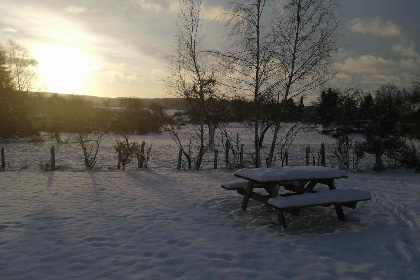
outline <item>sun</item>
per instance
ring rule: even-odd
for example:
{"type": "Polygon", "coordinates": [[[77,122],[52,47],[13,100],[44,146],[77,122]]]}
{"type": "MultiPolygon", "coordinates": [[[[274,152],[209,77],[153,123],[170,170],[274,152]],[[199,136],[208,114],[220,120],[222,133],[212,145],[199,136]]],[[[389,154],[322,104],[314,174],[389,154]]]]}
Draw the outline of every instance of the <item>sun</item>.
{"type": "Polygon", "coordinates": [[[31,48],[31,52],[39,64],[38,67],[39,81],[40,85],[46,87],[48,91],[58,93],[82,93],[86,90],[86,86],[90,76],[94,68],[94,60],[85,53],[74,47],[64,45],[52,44],[43,44],[41,45],[37,45],[31,48]]]}

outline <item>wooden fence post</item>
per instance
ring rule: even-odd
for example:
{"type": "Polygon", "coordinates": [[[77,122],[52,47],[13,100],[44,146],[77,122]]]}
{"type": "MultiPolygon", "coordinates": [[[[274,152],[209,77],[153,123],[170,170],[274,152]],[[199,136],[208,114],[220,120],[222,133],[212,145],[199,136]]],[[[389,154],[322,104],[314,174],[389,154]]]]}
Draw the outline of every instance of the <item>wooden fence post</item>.
{"type": "Polygon", "coordinates": [[[51,171],[55,171],[55,149],[53,145],[50,150],[51,156],[51,171]]]}
{"type": "Polygon", "coordinates": [[[4,172],[5,168],[5,157],[4,146],[1,150],[1,168],[4,172]]]}
{"type": "Polygon", "coordinates": [[[313,156],[313,163],[314,167],[316,164],[316,160],[314,154],[313,156]]]}
{"type": "Polygon", "coordinates": [[[310,151],[310,147],[308,147],[310,146],[306,147],[306,166],[309,166],[309,159],[310,151]]]}
{"type": "Polygon", "coordinates": [[[218,159],[218,151],[216,148],[214,151],[214,169],[217,169],[218,159]]]}
{"type": "Polygon", "coordinates": [[[141,151],[140,160],[138,163],[138,167],[140,168],[143,168],[144,166],[145,156],[144,152],[145,154],[145,141],[142,141],[141,148],[140,153],[141,151]]]}
{"type": "Polygon", "coordinates": [[[321,145],[321,166],[325,166],[324,167],[326,166],[325,157],[325,145],[323,142],[321,145]]]}
{"type": "Polygon", "coordinates": [[[241,145],[240,156],[240,164],[241,168],[244,167],[243,162],[244,145],[244,144],[241,145]]]}
{"type": "Polygon", "coordinates": [[[180,148],[179,153],[178,159],[177,170],[180,170],[181,169],[182,155],[182,148],[180,148]]]}
{"type": "Polygon", "coordinates": [[[117,169],[119,170],[121,169],[121,165],[122,153],[120,145],[118,148],[118,158],[117,169]]]}
{"type": "Polygon", "coordinates": [[[230,141],[228,140],[226,140],[225,153],[225,159],[226,167],[230,166],[229,165],[229,157],[230,145],[230,141]]]}

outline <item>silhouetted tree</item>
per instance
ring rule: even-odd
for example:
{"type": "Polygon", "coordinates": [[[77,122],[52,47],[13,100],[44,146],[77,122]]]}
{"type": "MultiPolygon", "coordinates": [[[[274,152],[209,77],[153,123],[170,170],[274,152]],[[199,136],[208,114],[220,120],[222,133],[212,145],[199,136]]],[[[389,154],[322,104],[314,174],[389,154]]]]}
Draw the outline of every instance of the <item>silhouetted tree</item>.
{"type": "MultiPolygon", "coordinates": [[[[338,52],[339,46],[339,23],[337,13],[337,5],[336,0],[289,0],[284,2],[277,14],[279,15],[273,36],[273,46],[275,54],[275,59],[273,62],[277,81],[273,86],[278,88],[277,95],[277,101],[280,103],[297,96],[305,92],[310,91],[323,84],[335,75],[336,71],[333,66],[333,56],[338,52]]],[[[277,138],[281,123],[281,118],[276,123],[269,156],[268,165],[272,164],[275,148],[277,144],[277,138]]]]}
{"type": "Polygon", "coordinates": [[[398,130],[398,122],[400,115],[401,109],[403,109],[404,102],[399,89],[392,85],[386,85],[381,87],[381,89],[377,91],[372,104],[371,98],[366,96],[363,101],[361,107],[364,107],[363,112],[368,117],[363,131],[366,140],[358,144],[358,148],[375,155],[375,168],[379,170],[384,168],[382,157],[385,153],[391,154],[403,146],[403,141],[398,130]]]}
{"type": "Polygon", "coordinates": [[[28,91],[36,89],[36,83],[38,80],[38,75],[36,70],[39,63],[33,58],[28,49],[24,46],[14,41],[9,40],[6,47],[6,60],[8,65],[12,80],[14,86],[17,91],[28,91]]]}
{"type": "Polygon", "coordinates": [[[21,137],[38,133],[34,130],[32,121],[30,117],[31,109],[30,99],[26,93],[14,91],[13,87],[12,78],[11,79],[9,68],[6,62],[6,51],[0,46],[0,118],[1,122],[0,127],[0,138],[21,137]]]}
{"type": "Polygon", "coordinates": [[[337,112],[338,102],[339,96],[338,98],[339,93],[337,90],[333,90],[330,88],[326,91],[322,91],[317,107],[317,113],[319,120],[320,123],[325,126],[329,126],[329,125],[337,120],[337,112]]]}
{"type": "Polygon", "coordinates": [[[222,16],[226,21],[229,31],[228,36],[232,44],[229,45],[229,50],[222,52],[217,52],[228,72],[226,76],[227,82],[227,87],[242,95],[252,98],[253,104],[252,113],[252,119],[254,131],[254,161],[256,167],[261,167],[261,162],[260,143],[261,127],[260,120],[261,106],[266,100],[266,91],[269,86],[269,64],[272,57],[271,46],[271,34],[268,29],[269,24],[268,7],[269,0],[250,0],[242,2],[235,2],[231,4],[233,9],[232,13],[223,15],[222,16]]]}
{"type": "MultiPolygon", "coordinates": [[[[172,63],[173,71],[168,82],[168,86],[171,93],[186,100],[187,110],[198,126],[196,133],[198,137],[198,151],[195,161],[195,170],[200,169],[203,157],[208,148],[214,148],[214,136],[215,126],[217,125],[218,107],[220,96],[217,90],[217,83],[212,66],[208,58],[209,54],[204,51],[202,44],[204,37],[201,33],[201,10],[202,4],[201,0],[180,0],[177,24],[178,29],[176,34],[177,44],[174,55],[170,57],[172,63]],[[207,145],[205,136],[206,126],[209,133],[209,145],[207,145]]],[[[178,143],[182,150],[183,148],[182,143],[178,143]]]]}

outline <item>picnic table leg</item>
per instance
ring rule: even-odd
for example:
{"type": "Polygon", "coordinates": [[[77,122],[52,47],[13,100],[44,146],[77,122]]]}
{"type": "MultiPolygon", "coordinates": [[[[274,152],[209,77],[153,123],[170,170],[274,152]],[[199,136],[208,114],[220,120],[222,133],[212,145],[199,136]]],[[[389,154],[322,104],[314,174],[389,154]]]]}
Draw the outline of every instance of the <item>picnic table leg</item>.
{"type": "MultiPolygon", "coordinates": [[[[338,220],[341,221],[345,221],[345,216],[341,205],[339,204],[334,204],[337,215],[338,220]]],[[[331,179],[329,183],[328,181],[328,186],[330,190],[332,190],[336,189],[334,182],[334,179],[331,179]]]]}
{"type": "Polygon", "coordinates": [[[332,180],[329,180],[327,184],[330,190],[332,190],[336,189],[334,182],[334,179],[330,179],[332,180]]]}
{"type": "Polygon", "coordinates": [[[241,207],[244,210],[246,210],[248,202],[252,193],[253,189],[253,184],[255,184],[251,181],[249,181],[245,190],[245,194],[242,202],[241,207]]]}
{"type": "Polygon", "coordinates": [[[264,188],[267,192],[272,198],[276,198],[278,196],[279,186],[276,186],[276,184],[270,184],[264,187],[264,188]]]}
{"type": "Polygon", "coordinates": [[[345,221],[345,216],[341,205],[339,204],[334,204],[337,215],[339,221],[345,221]]]}
{"type": "Polygon", "coordinates": [[[286,230],[287,228],[285,220],[283,211],[278,209],[277,212],[277,216],[279,224],[283,230],[286,230]]]}

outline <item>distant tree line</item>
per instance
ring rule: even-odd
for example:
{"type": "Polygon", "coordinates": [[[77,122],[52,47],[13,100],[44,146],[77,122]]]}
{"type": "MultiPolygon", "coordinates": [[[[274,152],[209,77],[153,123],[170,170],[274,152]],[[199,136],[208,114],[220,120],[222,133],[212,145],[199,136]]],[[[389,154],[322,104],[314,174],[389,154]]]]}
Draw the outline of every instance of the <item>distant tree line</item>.
{"type": "Polygon", "coordinates": [[[150,103],[147,107],[143,101],[137,98],[126,98],[120,99],[120,110],[114,110],[99,106],[93,106],[92,102],[76,95],[62,96],[55,94],[48,96],[40,92],[35,92],[37,78],[35,68],[37,62],[30,55],[26,48],[10,40],[8,45],[0,47],[0,139],[38,135],[40,130],[50,132],[57,142],[61,141],[60,136],[61,132],[85,133],[93,132],[127,134],[142,134],[150,132],[157,132],[165,124],[170,123],[171,119],[165,115],[162,106],[150,103]]]}
{"type": "Polygon", "coordinates": [[[2,110],[1,115],[2,122],[0,133],[0,138],[26,137],[24,136],[36,135],[41,131],[49,132],[57,142],[61,141],[60,134],[64,132],[75,133],[92,133],[141,134],[152,132],[158,132],[163,125],[172,122],[171,118],[167,117],[164,113],[162,106],[152,104],[147,107],[143,104],[141,100],[136,98],[130,98],[122,99],[121,103],[122,107],[117,110],[113,110],[107,107],[101,107],[93,106],[91,102],[87,101],[82,98],[75,95],[63,96],[54,95],[47,97],[40,93],[36,93],[20,92],[10,89],[8,95],[1,93],[2,108],[5,104],[10,104],[10,110],[6,112],[2,110]]]}
{"type": "Polygon", "coordinates": [[[410,167],[420,166],[420,152],[414,144],[413,139],[420,139],[420,80],[416,80],[409,90],[399,88],[391,84],[383,86],[373,94],[356,91],[345,92],[331,89],[322,92],[316,105],[317,109],[317,121],[328,129],[331,135],[337,139],[341,148],[352,145],[349,135],[354,132],[361,133],[364,137],[363,141],[353,143],[353,147],[361,157],[366,152],[375,156],[377,169],[384,169],[382,157],[384,155],[399,162],[403,165],[410,167]]]}

